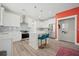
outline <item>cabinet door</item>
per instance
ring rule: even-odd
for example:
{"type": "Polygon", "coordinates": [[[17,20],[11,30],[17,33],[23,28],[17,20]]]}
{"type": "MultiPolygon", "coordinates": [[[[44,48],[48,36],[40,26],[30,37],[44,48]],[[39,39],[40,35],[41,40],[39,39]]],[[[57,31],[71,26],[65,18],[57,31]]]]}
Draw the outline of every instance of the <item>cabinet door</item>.
{"type": "Polygon", "coordinates": [[[13,26],[20,27],[20,16],[17,15],[11,12],[5,11],[4,18],[3,22],[4,26],[13,26]]]}
{"type": "Polygon", "coordinates": [[[12,55],[12,41],[9,39],[0,39],[0,50],[3,51],[7,51],[7,55],[10,56],[12,55]]]}
{"type": "Polygon", "coordinates": [[[0,7],[0,25],[3,25],[3,16],[4,8],[2,7],[0,7]]]}

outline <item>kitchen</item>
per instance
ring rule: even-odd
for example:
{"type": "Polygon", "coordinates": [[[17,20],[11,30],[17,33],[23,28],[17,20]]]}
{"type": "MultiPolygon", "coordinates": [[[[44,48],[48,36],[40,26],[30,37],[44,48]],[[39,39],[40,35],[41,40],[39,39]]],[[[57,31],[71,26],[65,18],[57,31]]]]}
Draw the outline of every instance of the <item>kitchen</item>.
{"type": "MultiPolygon", "coordinates": [[[[75,10],[78,10],[79,4],[73,3],[75,4],[67,4],[55,3],[57,4],[49,3],[46,4],[42,3],[44,4],[36,3],[37,4],[33,3],[28,3],[30,4],[24,3],[19,3],[21,4],[15,3],[10,3],[12,4],[6,3],[0,3],[0,50],[1,54],[0,55],[14,56],[12,55],[14,55],[14,51],[13,49],[17,50],[17,52],[19,51],[21,55],[30,55],[28,51],[27,50],[27,49],[30,51],[33,51],[29,49],[34,49],[34,50],[38,52],[34,52],[36,55],[42,55],[42,51],[43,53],[44,51],[44,55],[56,55],[58,47],[59,48],[61,47],[58,45],[64,45],[63,42],[64,41],[66,40],[65,39],[62,41],[61,42],[59,38],[62,38],[62,36],[58,37],[59,36],[58,33],[58,28],[57,24],[58,25],[57,21],[60,19],[55,17],[59,17],[61,18],[62,13],[58,13],[61,11],[62,11],[74,8],[74,10],[76,6],[77,9],[75,10]],[[37,51],[41,51],[41,52],[37,53],[39,52],[37,51]],[[59,7],[62,6],[61,8],[59,7]],[[45,36],[48,35],[47,37],[45,36]],[[56,45],[57,47],[54,46],[56,45]],[[32,48],[27,48],[30,47],[32,48]],[[29,9],[28,7],[29,5],[29,9]],[[27,43],[28,41],[28,45],[27,43]],[[24,48],[25,50],[23,50],[24,48]],[[46,54],[45,52],[46,50],[46,54]],[[53,50],[53,54],[52,52],[53,50]],[[42,37],[44,38],[41,38],[42,37]],[[14,48],[15,47],[17,48],[14,48]],[[56,48],[53,48],[54,47],[56,48]],[[51,53],[48,53],[49,52],[51,53]]],[[[67,42],[66,43],[70,44],[68,45],[70,46],[65,45],[68,47],[74,48],[73,47],[75,46],[76,48],[74,49],[78,49],[79,48],[72,43],[73,44],[71,44],[67,42]]],[[[31,52],[30,53],[34,55],[33,52],[31,52]]],[[[15,54],[19,55],[19,53],[15,53],[15,54]]],[[[62,30],[63,26],[63,24],[61,28],[62,30]]],[[[76,43],[78,43],[77,40],[76,43]]],[[[70,23],[69,25],[71,25],[70,23]]]]}
{"type": "MultiPolygon", "coordinates": [[[[36,33],[38,29],[37,28],[41,28],[40,26],[42,25],[43,27],[42,28],[48,28],[49,27],[49,24],[52,24],[52,19],[49,20],[47,21],[43,21],[43,23],[42,23],[42,21],[33,21],[33,18],[30,17],[26,17],[26,15],[22,15],[22,16],[19,15],[5,7],[4,5],[1,4],[0,6],[2,6],[0,8],[1,17],[0,17],[1,19],[0,19],[0,31],[1,33],[0,34],[2,34],[0,35],[0,39],[5,39],[5,40],[3,40],[3,44],[2,45],[6,42],[7,42],[6,44],[4,45],[4,47],[7,45],[8,48],[10,48],[10,50],[7,49],[8,51],[11,51],[9,53],[7,53],[8,55],[12,55],[12,47],[14,47],[12,46],[13,44],[12,43],[16,41],[20,41],[21,40],[21,41],[24,41],[26,40],[30,42],[29,45],[32,45],[33,46],[33,48],[38,49],[38,43],[36,42],[36,44],[37,46],[34,47],[33,44],[35,44],[35,42],[34,43],[32,42],[33,40],[31,40],[31,39],[33,39],[34,37],[38,37],[37,33],[36,33]],[[49,23],[45,27],[43,23],[49,23]],[[35,34],[35,36],[31,36],[32,34],[35,34]],[[10,43],[7,42],[9,39],[10,43]],[[39,24],[41,25],[39,26],[39,24]],[[4,38],[3,36],[5,36],[4,38]],[[36,23],[38,23],[36,24],[36,23]],[[38,25],[36,26],[36,25],[38,25]],[[29,35],[31,35],[29,36],[29,35]],[[8,45],[10,45],[8,46],[8,45]],[[35,26],[35,27],[34,26],[35,26]],[[29,31],[30,30],[30,31],[29,31]],[[7,39],[7,40],[6,40],[7,39]],[[30,40],[29,39],[30,39],[30,40]],[[5,40],[6,40],[6,41],[5,40]],[[8,43],[8,44],[7,44],[8,43]]],[[[7,50],[5,48],[3,48],[3,46],[1,47],[1,50],[3,50],[3,52],[7,50]],[[3,49],[2,48],[3,48],[3,49]]],[[[25,11],[22,8],[23,12],[25,11]]],[[[53,23],[55,23],[54,21],[53,23]]],[[[34,7],[34,8],[36,8],[34,7]]],[[[44,32],[42,31],[42,32],[44,32]]],[[[41,11],[40,11],[41,12],[41,11]]],[[[39,32],[40,32],[40,31],[39,32]]],[[[36,39],[35,39],[36,40],[36,39]]],[[[2,41],[1,41],[2,42],[2,41]]]]}

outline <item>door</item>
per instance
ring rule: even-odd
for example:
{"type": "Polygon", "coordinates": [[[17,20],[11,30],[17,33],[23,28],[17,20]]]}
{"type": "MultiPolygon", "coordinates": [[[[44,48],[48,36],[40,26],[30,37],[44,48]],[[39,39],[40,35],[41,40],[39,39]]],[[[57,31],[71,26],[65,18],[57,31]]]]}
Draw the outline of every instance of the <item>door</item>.
{"type": "Polygon", "coordinates": [[[3,25],[3,20],[4,12],[4,8],[2,7],[0,7],[0,25],[3,25]]]}
{"type": "Polygon", "coordinates": [[[58,30],[58,39],[61,40],[71,42],[75,42],[75,18],[74,17],[72,18],[64,19],[59,21],[58,23],[60,28],[58,30]]]}
{"type": "Polygon", "coordinates": [[[56,35],[55,32],[55,24],[50,24],[49,27],[49,37],[53,39],[57,38],[54,36],[56,35]]]}

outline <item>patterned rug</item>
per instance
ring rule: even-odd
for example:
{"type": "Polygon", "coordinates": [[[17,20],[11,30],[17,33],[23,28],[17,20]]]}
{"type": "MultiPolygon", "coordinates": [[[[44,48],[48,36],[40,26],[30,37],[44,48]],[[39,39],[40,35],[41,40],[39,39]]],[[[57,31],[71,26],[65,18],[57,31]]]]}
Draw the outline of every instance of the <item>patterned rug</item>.
{"type": "Polygon", "coordinates": [[[56,55],[57,56],[79,56],[79,51],[77,50],[72,49],[70,48],[63,47],[59,48],[59,49],[56,55]]]}

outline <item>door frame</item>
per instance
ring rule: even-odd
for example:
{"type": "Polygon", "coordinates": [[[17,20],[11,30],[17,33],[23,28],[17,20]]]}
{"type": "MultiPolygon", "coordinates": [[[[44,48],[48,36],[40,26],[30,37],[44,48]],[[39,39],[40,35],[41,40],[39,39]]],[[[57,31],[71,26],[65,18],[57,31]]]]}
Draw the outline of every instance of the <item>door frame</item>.
{"type": "MultiPolygon", "coordinates": [[[[77,15],[71,15],[73,16],[69,16],[60,18],[57,19],[57,26],[59,21],[64,19],[73,18],[74,16],[75,20],[75,42],[73,42],[77,45],[79,45],[77,42],[77,15]]],[[[58,25],[57,27],[57,39],[55,40],[59,40],[58,37],[58,25]]]]}

